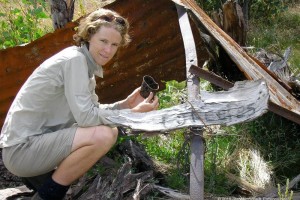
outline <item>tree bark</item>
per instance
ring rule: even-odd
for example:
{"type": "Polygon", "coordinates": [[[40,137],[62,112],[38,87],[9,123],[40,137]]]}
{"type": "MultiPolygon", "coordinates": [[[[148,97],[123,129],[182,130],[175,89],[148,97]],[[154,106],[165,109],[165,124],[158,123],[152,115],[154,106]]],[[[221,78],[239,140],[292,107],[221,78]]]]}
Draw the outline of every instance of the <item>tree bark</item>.
{"type": "Polygon", "coordinates": [[[72,21],[74,12],[74,6],[75,0],[49,0],[49,1],[51,8],[51,13],[54,30],[55,29],[63,28],[67,23],[72,21]]]}

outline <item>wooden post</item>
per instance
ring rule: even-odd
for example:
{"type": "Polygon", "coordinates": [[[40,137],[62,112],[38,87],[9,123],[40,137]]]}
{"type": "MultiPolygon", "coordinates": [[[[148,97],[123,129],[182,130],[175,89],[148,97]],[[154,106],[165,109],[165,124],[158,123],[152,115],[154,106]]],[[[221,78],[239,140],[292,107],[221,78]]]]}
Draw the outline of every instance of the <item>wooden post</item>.
{"type": "MultiPolygon", "coordinates": [[[[197,65],[197,59],[196,48],[188,16],[186,9],[181,6],[176,4],[180,27],[184,44],[186,59],[186,74],[187,80],[188,102],[199,98],[199,91],[200,93],[199,85],[199,81],[198,77],[190,73],[189,70],[192,65],[197,65]]],[[[190,200],[204,200],[204,168],[203,170],[204,162],[204,146],[202,137],[203,133],[201,128],[191,128],[192,137],[191,144],[191,152],[190,175],[190,200]]]]}

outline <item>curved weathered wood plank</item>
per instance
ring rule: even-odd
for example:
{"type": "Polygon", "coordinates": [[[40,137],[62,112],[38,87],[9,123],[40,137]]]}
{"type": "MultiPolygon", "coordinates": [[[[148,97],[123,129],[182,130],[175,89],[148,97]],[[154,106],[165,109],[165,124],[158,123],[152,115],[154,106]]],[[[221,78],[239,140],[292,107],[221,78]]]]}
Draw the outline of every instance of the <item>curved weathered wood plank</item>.
{"type": "Polygon", "coordinates": [[[212,93],[205,92],[201,92],[201,100],[197,100],[189,102],[169,108],[145,113],[134,113],[126,111],[121,111],[121,115],[117,116],[108,117],[109,120],[118,125],[129,127],[133,130],[144,131],[160,131],[162,132],[193,126],[193,127],[209,125],[230,125],[252,120],[267,112],[269,96],[268,89],[266,83],[261,80],[255,81],[247,81],[237,82],[234,86],[227,91],[216,92],[212,93]]]}

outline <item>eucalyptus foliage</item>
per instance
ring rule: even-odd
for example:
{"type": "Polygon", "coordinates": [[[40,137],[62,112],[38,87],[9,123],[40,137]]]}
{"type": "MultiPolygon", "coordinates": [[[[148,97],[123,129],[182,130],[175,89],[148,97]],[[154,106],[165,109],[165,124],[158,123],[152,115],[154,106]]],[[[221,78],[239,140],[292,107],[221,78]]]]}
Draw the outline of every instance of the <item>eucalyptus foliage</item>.
{"type": "Polygon", "coordinates": [[[5,48],[23,44],[28,43],[44,35],[46,30],[45,27],[41,26],[41,20],[49,18],[45,11],[46,5],[45,0],[30,0],[14,1],[14,3],[8,0],[0,0],[0,34],[0,48],[5,50],[5,48]]]}

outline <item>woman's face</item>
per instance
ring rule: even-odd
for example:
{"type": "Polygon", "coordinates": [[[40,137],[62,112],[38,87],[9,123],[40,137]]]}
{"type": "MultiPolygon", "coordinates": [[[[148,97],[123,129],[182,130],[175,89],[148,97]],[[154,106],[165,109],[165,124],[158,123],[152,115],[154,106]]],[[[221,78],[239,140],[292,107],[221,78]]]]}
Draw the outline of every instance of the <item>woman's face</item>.
{"type": "Polygon", "coordinates": [[[98,30],[94,35],[92,35],[89,41],[89,51],[91,54],[93,58],[98,65],[104,65],[113,58],[121,42],[122,38],[120,33],[115,29],[111,27],[105,26],[101,26],[98,30]]]}

